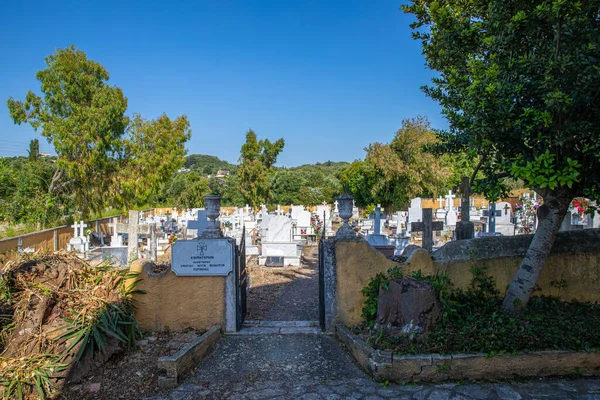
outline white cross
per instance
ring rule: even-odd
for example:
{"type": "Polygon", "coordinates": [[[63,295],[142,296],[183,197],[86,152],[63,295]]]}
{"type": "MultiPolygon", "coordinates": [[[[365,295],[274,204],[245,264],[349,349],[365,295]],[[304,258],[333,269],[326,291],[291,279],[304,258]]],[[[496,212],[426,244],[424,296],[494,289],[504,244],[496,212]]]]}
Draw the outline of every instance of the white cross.
{"type": "Polygon", "coordinates": [[[443,208],[443,202],[444,198],[441,196],[439,196],[438,200],[439,204],[439,208],[443,208]]]}
{"type": "Polygon", "coordinates": [[[85,221],[80,221],[80,235],[78,236],[83,237],[85,237],[84,230],[87,226],[88,225],[83,222],[85,221]]]}
{"type": "Polygon", "coordinates": [[[250,208],[248,204],[247,203],[245,207],[246,211],[246,214],[250,215],[248,214],[250,214],[249,210],[250,208]]]}
{"type": "Polygon", "coordinates": [[[277,215],[281,215],[281,209],[279,203],[277,206],[277,215]]]}
{"type": "Polygon", "coordinates": [[[74,228],[74,237],[77,237],[78,235],[78,230],[79,226],[77,221],[76,221],[73,223],[75,224],[70,227],[73,228],[74,228]]]}
{"type": "Polygon", "coordinates": [[[322,205],[326,206],[328,204],[326,203],[328,202],[324,201],[323,200],[322,205]]]}
{"type": "Polygon", "coordinates": [[[454,204],[453,200],[456,196],[452,194],[451,190],[449,190],[448,193],[449,194],[445,196],[446,200],[446,208],[447,210],[451,210],[454,208],[454,204]]]}

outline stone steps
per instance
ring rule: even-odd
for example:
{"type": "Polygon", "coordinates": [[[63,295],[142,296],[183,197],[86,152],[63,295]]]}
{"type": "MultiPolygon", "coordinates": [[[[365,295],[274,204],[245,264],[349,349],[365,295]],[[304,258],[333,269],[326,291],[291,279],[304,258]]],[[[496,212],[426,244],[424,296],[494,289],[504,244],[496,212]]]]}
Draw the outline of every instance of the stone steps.
{"type": "Polygon", "coordinates": [[[293,334],[323,334],[318,321],[270,321],[248,320],[244,322],[240,331],[232,333],[228,333],[228,335],[248,335],[293,334]]]}

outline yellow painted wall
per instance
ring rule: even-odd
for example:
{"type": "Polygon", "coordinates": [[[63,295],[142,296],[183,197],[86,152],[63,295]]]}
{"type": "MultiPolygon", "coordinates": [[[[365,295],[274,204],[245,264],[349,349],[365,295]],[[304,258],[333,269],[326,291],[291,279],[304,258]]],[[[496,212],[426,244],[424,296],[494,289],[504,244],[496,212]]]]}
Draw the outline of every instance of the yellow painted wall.
{"type": "MultiPolygon", "coordinates": [[[[389,260],[366,242],[337,242],[336,247],[336,322],[340,322],[349,327],[355,327],[362,322],[361,314],[365,298],[361,290],[379,273],[399,264],[389,260]]],[[[600,302],[600,251],[596,252],[550,254],[538,283],[542,291],[537,291],[536,295],[547,294],[569,301],[579,301],[600,302]],[[561,289],[551,286],[550,281],[566,281],[567,286],[561,289]]],[[[414,271],[421,270],[426,276],[445,271],[455,288],[467,288],[472,280],[471,267],[487,267],[487,273],[495,279],[497,288],[503,294],[513,277],[523,257],[507,257],[474,261],[434,262],[429,253],[419,248],[406,262],[402,263],[405,275],[409,275],[414,271]]]]}
{"type": "Polygon", "coordinates": [[[139,273],[138,278],[143,280],[138,283],[137,289],[146,290],[146,294],[134,295],[138,302],[135,316],[142,330],[154,331],[175,330],[181,330],[187,328],[204,329],[216,324],[224,326],[225,304],[225,277],[178,277],[170,270],[161,275],[149,275],[146,270],[152,263],[146,260],[138,260],[131,264],[130,271],[139,273]]]}

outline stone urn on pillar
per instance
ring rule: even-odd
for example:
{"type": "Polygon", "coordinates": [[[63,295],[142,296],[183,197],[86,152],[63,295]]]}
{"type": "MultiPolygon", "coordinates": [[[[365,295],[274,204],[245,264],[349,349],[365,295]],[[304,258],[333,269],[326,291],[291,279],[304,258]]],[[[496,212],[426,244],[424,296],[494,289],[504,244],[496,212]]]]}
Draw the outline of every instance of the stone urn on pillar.
{"type": "Polygon", "coordinates": [[[353,197],[349,195],[343,195],[338,197],[339,217],[343,219],[343,224],[338,230],[336,234],[336,239],[352,239],[357,237],[356,233],[349,224],[348,220],[352,217],[353,205],[353,197]]]}
{"type": "Polygon", "coordinates": [[[215,239],[224,237],[220,227],[220,222],[216,220],[220,216],[221,200],[221,196],[215,195],[208,195],[204,197],[204,202],[205,208],[207,212],[206,214],[209,219],[208,226],[201,235],[200,238],[205,239],[215,239]]]}

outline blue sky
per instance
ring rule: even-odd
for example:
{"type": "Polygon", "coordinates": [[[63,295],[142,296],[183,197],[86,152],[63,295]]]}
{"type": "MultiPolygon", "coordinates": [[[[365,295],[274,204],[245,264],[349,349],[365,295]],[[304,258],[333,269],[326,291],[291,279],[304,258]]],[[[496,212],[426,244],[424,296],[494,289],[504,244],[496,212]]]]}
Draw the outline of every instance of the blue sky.
{"type": "Polygon", "coordinates": [[[74,44],[109,70],[112,84],[122,88],[129,101],[128,113],[138,112],[147,118],[155,118],[163,112],[172,117],[186,113],[191,123],[192,137],[187,145],[189,153],[211,154],[236,163],[246,130],[252,128],[260,138],[284,138],[287,144],[278,161],[280,167],[327,161],[350,161],[364,157],[364,147],[373,142],[389,142],[403,119],[421,114],[427,116],[436,128],[447,128],[439,106],[422,93],[420,86],[428,83],[434,74],[425,67],[419,43],[411,39],[409,25],[413,17],[398,10],[402,1],[377,0],[373,1],[229,1],[129,2],[121,1],[89,2],[81,1],[25,2],[21,0],[4,3],[0,18],[0,54],[4,55],[0,67],[0,156],[25,155],[30,138],[40,137],[41,151],[51,151],[51,146],[27,125],[15,126],[9,116],[6,101],[10,96],[23,100],[28,89],[40,92],[34,73],[45,67],[44,58],[58,48],[74,44]]]}

